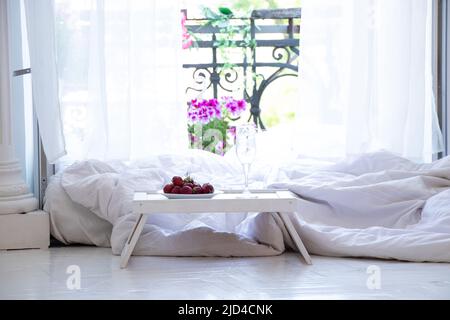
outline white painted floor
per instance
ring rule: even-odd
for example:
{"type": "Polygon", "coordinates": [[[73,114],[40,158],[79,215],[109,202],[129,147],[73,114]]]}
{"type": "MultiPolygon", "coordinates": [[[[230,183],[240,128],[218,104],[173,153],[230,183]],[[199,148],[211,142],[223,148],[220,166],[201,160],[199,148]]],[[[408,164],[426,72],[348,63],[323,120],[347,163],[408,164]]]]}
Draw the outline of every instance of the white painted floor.
{"type": "Polygon", "coordinates": [[[450,264],[414,263],[362,259],[334,258],[313,256],[314,265],[310,266],[305,265],[296,254],[290,253],[275,257],[263,258],[198,258],[132,257],[128,269],[123,270],[119,269],[119,257],[111,255],[111,249],[87,247],[65,247],[46,250],[0,251],[0,299],[450,299],[450,264]],[[81,273],[81,290],[70,290],[67,286],[67,268],[72,265],[79,265],[81,273]],[[367,267],[376,266],[374,270],[379,270],[381,289],[369,289],[367,285],[368,276],[367,267]]]}

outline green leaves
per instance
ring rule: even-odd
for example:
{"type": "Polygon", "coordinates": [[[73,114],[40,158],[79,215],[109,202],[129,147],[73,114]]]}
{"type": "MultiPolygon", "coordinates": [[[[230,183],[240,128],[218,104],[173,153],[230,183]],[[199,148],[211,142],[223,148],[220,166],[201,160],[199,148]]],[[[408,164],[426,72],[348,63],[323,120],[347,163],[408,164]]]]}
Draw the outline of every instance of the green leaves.
{"type": "Polygon", "coordinates": [[[202,7],[202,12],[206,19],[211,20],[216,20],[220,18],[220,15],[216,13],[211,9],[207,7],[202,7]]]}
{"type": "Polygon", "coordinates": [[[230,61],[229,54],[231,49],[238,48],[238,47],[242,49],[242,57],[244,58],[247,54],[247,48],[254,49],[256,46],[256,41],[251,36],[251,29],[250,22],[245,19],[236,19],[232,10],[227,7],[219,7],[217,12],[207,7],[202,7],[203,14],[207,20],[204,24],[204,26],[212,26],[218,28],[220,32],[216,33],[216,40],[213,42],[213,46],[218,49],[224,63],[221,71],[233,68],[235,65],[236,61],[230,61]],[[242,20],[235,23],[231,20],[242,20]]]}
{"type": "Polygon", "coordinates": [[[215,20],[223,18],[223,15],[228,17],[229,18],[234,15],[232,11],[232,10],[227,7],[219,7],[218,10],[219,11],[218,13],[214,12],[211,8],[207,7],[202,7],[202,11],[205,18],[215,20]]]}
{"type": "Polygon", "coordinates": [[[233,15],[233,12],[231,11],[232,10],[226,7],[219,7],[219,12],[225,15],[229,16],[233,15]]]}

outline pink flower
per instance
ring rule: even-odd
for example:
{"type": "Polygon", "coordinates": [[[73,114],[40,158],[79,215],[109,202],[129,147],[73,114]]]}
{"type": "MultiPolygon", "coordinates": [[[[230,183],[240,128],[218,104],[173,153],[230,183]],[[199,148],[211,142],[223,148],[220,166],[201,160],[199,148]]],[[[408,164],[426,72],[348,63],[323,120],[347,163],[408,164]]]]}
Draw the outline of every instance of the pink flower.
{"type": "Polygon", "coordinates": [[[241,110],[245,110],[246,106],[246,101],[242,99],[243,100],[238,100],[237,103],[238,108],[241,110]]]}
{"type": "Polygon", "coordinates": [[[246,108],[246,104],[245,100],[236,100],[231,97],[222,97],[220,100],[216,99],[206,99],[200,100],[194,99],[192,100],[188,109],[188,118],[191,123],[195,123],[199,122],[203,124],[206,124],[215,119],[223,120],[224,115],[228,112],[234,117],[238,117],[246,108]]]}
{"type": "Polygon", "coordinates": [[[190,35],[186,26],[186,22],[187,18],[184,12],[182,12],[181,22],[182,32],[182,47],[183,49],[187,49],[191,47],[193,43],[193,41],[191,35],[190,35]]]}
{"type": "Polygon", "coordinates": [[[201,100],[194,99],[192,100],[188,109],[188,119],[193,123],[199,122],[204,124],[208,123],[215,118],[220,119],[222,118],[222,115],[219,103],[218,103],[217,99],[201,100]]]}
{"type": "Polygon", "coordinates": [[[222,102],[227,110],[235,117],[239,116],[246,108],[246,104],[245,100],[235,100],[234,98],[230,97],[222,97],[222,102]]]}
{"type": "Polygon", "coordinates": [[[184,49],[188,49],[192,46],[193,42],[191,39],[190,40],[184,41],[183,40],[182,47],[184,49]]]}

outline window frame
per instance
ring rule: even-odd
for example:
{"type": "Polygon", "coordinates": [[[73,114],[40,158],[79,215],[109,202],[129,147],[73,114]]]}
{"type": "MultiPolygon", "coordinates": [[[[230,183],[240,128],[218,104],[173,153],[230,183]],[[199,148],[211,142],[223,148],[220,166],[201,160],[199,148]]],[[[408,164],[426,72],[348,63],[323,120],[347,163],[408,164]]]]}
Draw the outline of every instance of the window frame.
{"type": "Polygon", "coordinates": [[[436,33],[434,38],[436,42],[435,48],[436,50],[435,58],[436,60],[435,79],[437,95],[437,111],[440,127],[442,131],[444,146],[444,151],[438,154],[438,159],[449,155],[450,147],[450,132],[449,128],[450,118],[449,106],[448,106],[450,87],[449,79],[450,73],[450,53],[449,49],[450,41],[450,7],[446,0],[439,0],[434,2],[435,8],[434,12],[436,33]]]}

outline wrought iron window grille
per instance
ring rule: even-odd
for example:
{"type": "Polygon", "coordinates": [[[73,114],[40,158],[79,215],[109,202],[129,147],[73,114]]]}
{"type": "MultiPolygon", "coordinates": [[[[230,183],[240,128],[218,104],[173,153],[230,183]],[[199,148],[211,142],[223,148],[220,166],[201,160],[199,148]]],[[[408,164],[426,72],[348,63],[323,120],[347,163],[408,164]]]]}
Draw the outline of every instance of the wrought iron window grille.
{"type": "MultiPolygon", "coordinates": [[[[261,99],[268,86],[278,79],[291,76],[298,77],[299,39],[301,11],[300,7],[291,9],[278,9],[254,10],[249,18],[232,18],[236,20],[249,20],[251,39],[256,45],[248,47],[251,51],[251,62],[244,53],[241,61],[233,61],[231,67],[221,71],[225,64],[219,61],[219,55],[216,40],[221,32],[220,28],[209,25],[204,25],[207,19],[186,19],[186,28],[192,34],[201,39],[195,42],[195,46],[200,50],[205,49],[211,50],[212,62],[206,63],[189,63],[183,64],[183,68],[191,70],[193,83],[187,87],[186,94],[192,91],[201,94],[212,88],[214,98],[218,98],[221,91],[226,95],[233,92],[232,86],[237,82],[240,76],[244,77],[243,81],[251,81],[250,86],[243,86],[243,97],[250,106],[250,115],[248,121],[253,121],[262,131],[266,129],[261,117],[261,99]],[[272,48],[272,61],[260,61],[258,53],[263,48],[272,48]],[[272,70],[265,75],[259,71],[263,68],[272,70]],[[263,20],[273,20],[272,24],[262,23],[263,20]],[[256,75],[249,78],[248,74],[256,75]]],[[[237,47],[247,47],[243,41],[236,40],[237,47]]],[[[187,17],[187,10],[182,11],[187,17]]]]}

